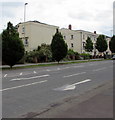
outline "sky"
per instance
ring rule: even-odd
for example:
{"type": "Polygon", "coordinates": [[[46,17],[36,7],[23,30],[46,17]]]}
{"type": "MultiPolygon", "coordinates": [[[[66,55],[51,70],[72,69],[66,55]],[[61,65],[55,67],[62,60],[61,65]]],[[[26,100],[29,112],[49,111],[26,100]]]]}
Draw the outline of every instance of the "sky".
{"type": "Polygon", "coordinates": [[[21,22],[24,22],[24,4],[27,3],[28,3],[26,6],[26,21],[31,21],[35,20],[48,24],[58,26],[61,28],[68,28],[68,25],[71,24],[73,30],[83,30],[92,32],[97,31],[98,34],[104,34],[110,36],[112,36],[113,32],[113,3],[115,0],[1,0],[0,5],[0,10],[1,16],[0,23],[2,23],[0,26],[0,34],[7,26],[7,24],[9,21],[13,23],[13,25],[15,25],[21,22]]]}

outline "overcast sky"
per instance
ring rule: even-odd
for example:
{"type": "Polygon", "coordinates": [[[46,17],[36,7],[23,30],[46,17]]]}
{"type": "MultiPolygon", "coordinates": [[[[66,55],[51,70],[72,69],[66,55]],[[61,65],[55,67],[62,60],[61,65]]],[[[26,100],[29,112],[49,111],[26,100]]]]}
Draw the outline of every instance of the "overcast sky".
{"type": "Polygon", "coordinates": [[[7,27],[7,22],[12,22],[14,26],[15,25],[19,23],[24,21],[24,3],[28,3],[28,5],[26,5],[26,21],[31,21],[35,20],[52,25],[58,26],[61,28],[67,28],[69,24],[71,24],[73,30],[84,30],[92,32],[95,31],[100,34],[104,34],[110,36],[112,35],[113,25],[113,1],[115,1],[115,0],[0,0],[3,2],[0,2],[0,13],[2,13],[2,19],[0,19],[0,23],[1,21],[2,25],[0,25],[0,32],[7,27]]]}

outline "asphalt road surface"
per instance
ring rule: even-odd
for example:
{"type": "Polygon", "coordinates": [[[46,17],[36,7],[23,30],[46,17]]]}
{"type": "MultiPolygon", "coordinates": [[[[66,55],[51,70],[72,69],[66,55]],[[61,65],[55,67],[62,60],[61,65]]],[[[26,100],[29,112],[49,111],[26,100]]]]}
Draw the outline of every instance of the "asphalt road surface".
{"type": "Polygon", "coordinates": [[[83,63],[75,64],[61,65],[46,67],[40,67],[24,69],[12,70],[4,70],[2,74],[2,90],[0,90],[1,93],[2,91],[2,117],[5,118],[19,118],[30,117],[30,118],[36,115],[37,115],[43,111],[55,106],[61,101],[72,96],[78,96],[87,91],[92,91],[100,86],[104,86],[103,85],[108,83],[109,82],[113,82],[113,63],[112,59],[107,61],[102,61],[83,63]]]}

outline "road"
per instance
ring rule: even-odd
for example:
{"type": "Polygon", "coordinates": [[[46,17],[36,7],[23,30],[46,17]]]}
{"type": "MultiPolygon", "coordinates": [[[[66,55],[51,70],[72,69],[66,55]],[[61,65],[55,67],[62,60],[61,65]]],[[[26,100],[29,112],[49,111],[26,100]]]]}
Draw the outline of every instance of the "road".
{"type": "Polygon", "coordinates": [[[44,111],[46,111],[51,107],[53,107],[57,105],[62,101],[72,96],[78,96],[85,92],[90,91],[106,84],[109,82],[113,82],[113,61],[111,60],[109,61],[101,61],[84,63],[74,64],[62,65],[46,67],[28,68],[24,69],[10,70],[4,70],[2,74],[2,90],[0,90],[1,93],[2,91],[2,105],[3,118],[18,118],[31,117],[35,116],[44,111]]]}

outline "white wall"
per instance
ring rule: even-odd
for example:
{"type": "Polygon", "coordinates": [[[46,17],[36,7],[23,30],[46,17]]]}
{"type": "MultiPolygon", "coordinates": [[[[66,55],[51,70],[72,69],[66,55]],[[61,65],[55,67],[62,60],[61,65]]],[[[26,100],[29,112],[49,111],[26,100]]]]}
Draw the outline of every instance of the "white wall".
{"type": "MultiPolygon", "coordinates": [[[[37,49],[38,45],[40,46],[42,43],[51,44],[52,39],[54,34],[56,33],[56,29],[60,27],[45,24],[37,22],[26,22],[25,25],[25,37],[27,38],[28,42],[29,43],[25,46],[25,50],[28,51],[32,51],[36,49],[37,49]]],[[[100,35],[96,34],[92,33],[94,32],[90,32],[82,30],[73,30],[62,28],[63,29],[59,29],[59,30],[63,36],[64,37],[65,35],[65,38],[64,39],[68,46],[68,49],[72,49],[77,52],[80,53],[86,52],[83,46],[83,43],[86,43],[87,38],[90,37],[93,43],[95,44],[98,36],[100,35]],[[73,38],[70,37],[74,36],[73,37],[73,38]],[[73,48],[72,46],[73,43],[73,48]]],[[[23,30],[22,29],[24,25],[25,24],[19,24],[18,33],[19,31],[19,37],[22,38],[23,42],[25,43],[23,30]]],[[[94,55],[94,49],[90,54],[94,55]]],[[[109,44],[109,37],[107,40],[109,44]]],[[[98,52],[96,49],[96,53],[98,54],[98,52]]],[[[107,51],[109,52],[109,48],[107,51]]]]}
{"type": "Polygon", "coordinates": [[[68,46],[68,49],[72,49],[77,52],[80,53],[81,53],[81,44],[82,46],[81,41],[81,36],[80,32],[74,31],[76,30],[71,30],[63,28],[64,29],[60,29],[61,34],[66,37],[64,39],[68,46]],[[73,48],[72,46],[73,43],[73,48]],[[72,37],[73,35],[73,39],[72,37]]]}
{"type": "MultiPolygon", "coordinates": [[[[25,46],[26,51],[31,51],[35,49],[37,49],[38,45],[40,46],[42,43],[51,44],[52,38],[55,33],[56,33],[56,29],[59,27],[55,26],[49,25],[33,22],[26,22],[25,25],[25,37],[29,38],[28,39],[28,45],[25,46]]],[[[19,34],[19,37],[22,38],[22,39],[24,43],[24,32],[22,35],[22,29],[24,24],[19,24],[19,26],[20,26],[18,30],[19,34]]]]}

